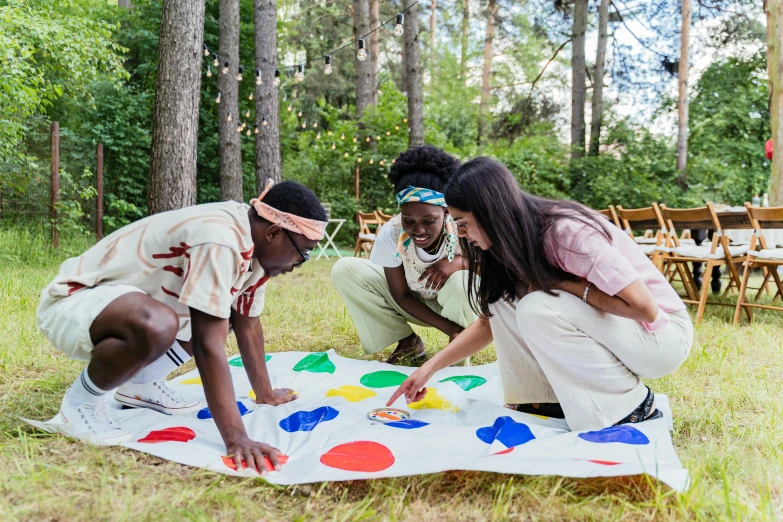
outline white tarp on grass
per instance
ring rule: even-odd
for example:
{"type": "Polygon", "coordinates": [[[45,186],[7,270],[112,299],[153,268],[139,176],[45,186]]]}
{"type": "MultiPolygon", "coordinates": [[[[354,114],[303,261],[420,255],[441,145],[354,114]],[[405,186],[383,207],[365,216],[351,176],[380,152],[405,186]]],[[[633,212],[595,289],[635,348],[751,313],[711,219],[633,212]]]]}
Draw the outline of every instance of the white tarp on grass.
{"type": "MultiPolygon", "coordinates": [[[[563,420],[519,413],[503,407],[502,389],[497,364],[443,369],[428,384],[428,395],[419,403],[407,405],[401,397],[394,406],[411,412],[410,420],[384,425],[367,419],[368,411],[384,407],[392,392],[415,368],[344,358],[331,351],[323,353],[286,352],[266,356],[273,386],[293,388],[300,399],[281,406],[256,405],[250,397],[251,388],[238,355],[229,359],[238,406],[250,438],[275,446],[289,458],[281,471],[267,474],[270,483],[295,484],[401,476],[453,470],[473,470],[532,475],[557,475],[573,477],[621,476],[648,473],[680,492],[688,487],[688,473],[677,458],[670,436],[671,414],[666,396],[656,395],[657,405],[666,414],[663,419],[587,432],[570,432],[563,420]]],[[[187,417],[173,417],[144,409],[122,409],[110,398],[111,418],[133,434],[135,441],[124,446],[172,461],[231,475],[255,475],[251,471],[237,472],[231,459],[224,459],[226,450],[215,424],[206,409],[187,417]]],[[[170,386],[183,387],[186,397],[200,398],[207,406],[197,370],[171,381],[170,386]]],[[[59,415],[47,422],[27,421],[46,431],[69,434],[59,415]]]]}

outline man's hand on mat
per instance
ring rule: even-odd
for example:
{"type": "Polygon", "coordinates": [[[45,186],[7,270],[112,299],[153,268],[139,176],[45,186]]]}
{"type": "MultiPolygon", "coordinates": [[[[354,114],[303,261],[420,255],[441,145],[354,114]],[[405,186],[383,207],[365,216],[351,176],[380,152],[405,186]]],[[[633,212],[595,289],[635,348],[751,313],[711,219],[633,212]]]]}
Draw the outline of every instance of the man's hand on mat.
{"type": "Polygon", "coordinates": [[[275,470],[280,470],[281,466],[278,459],[279,455],[282,455],[280,451],[270,445],[254,441],[247,437],[243,437],[235,442],[227,444],[227,455],[233,459],[237,470],[241,472],[244,467],[257,471],[263,475],[268,471],[273,471],[268,469],[265,463],[265,457],[268,458],[275,470]]]}
{"type": "Polygon", "coordinates": [[[406,403],[416,402],[423,399],[428,391],[425,385],[431,377],[432,373],[422,367],[417,370],[407,378],[393,394],[385,406],[390,407],[398,398],[404,394],[406,398],[406,403]]]}
{"type": "Polygon", "coordinates": [[[275,406],[287,403],[297,399],[298,395],[292,389],[286,388],[281,388],[279,389],[274,389],[269,392],[257,394],[256,403],[261,404],[267,404],[275,406]]]}
{"type": "Polygon", "coordinates": [[[442,259],[429,267],[424,271],[419,279],[420,282],[427,279],[426,288],[437,290],[441,289],[451,275],[462,268],[462,263],[457,261],[448,262],[448,259],[442,259]]]}

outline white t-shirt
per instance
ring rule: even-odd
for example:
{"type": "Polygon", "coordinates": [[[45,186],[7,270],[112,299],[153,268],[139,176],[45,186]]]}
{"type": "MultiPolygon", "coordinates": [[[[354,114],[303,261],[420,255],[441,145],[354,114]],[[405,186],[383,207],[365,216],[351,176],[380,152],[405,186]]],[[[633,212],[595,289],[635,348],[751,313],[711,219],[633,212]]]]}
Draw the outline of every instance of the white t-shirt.
{"type": "MultiPolygon", "coordinates": [[[[370,261],[380,266],[392,268],[397,267],[402,265],[402,261],[397,255],[397,248],[399,240],[399,236],[394,233],[394,228],[387,223],[378,230],[377,236],[370,254],[370,261]]],[[[429,264],[439,260],[444,257],[445,240],[436,254],[429,254],[421,248],[414,246],[417,257],[424,263],[429,264]]]]}

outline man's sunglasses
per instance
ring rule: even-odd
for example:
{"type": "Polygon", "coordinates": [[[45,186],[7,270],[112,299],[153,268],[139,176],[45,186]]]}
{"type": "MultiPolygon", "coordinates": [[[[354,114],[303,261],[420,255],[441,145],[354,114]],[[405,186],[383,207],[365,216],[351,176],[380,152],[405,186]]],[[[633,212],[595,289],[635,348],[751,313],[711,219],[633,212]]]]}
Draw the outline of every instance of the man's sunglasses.
{"type": "Polygon", "coordinates": [[[295,242],[287,230],[283,229],[286,235],[302,259],[294,264],[294,267],[298,267],[302,265],[307,261],[309,261],[310,257],[309,253],[303,253],[299,247],[295,242]]]}

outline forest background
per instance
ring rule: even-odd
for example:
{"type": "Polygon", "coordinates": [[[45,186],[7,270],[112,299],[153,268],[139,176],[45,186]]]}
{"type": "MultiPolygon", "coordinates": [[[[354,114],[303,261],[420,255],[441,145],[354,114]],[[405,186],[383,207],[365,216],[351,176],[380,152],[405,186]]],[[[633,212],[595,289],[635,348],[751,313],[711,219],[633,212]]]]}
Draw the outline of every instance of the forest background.
{"type": "MultiPolygon", "coordinates": [[[[764,144],[770,137],[767,38],[762,1],[696,1],[692,7],[692,42],[686,170],[677,169],[677,80],[681,45],[681,1],[421,0],[404,26],[419,25],[424,141],[464,159],[490,154],[508,166],[526,190],[543,196],[575,199],[597,209],[613,204],[639,208],[655,201],[672,206],[695,206],[705,201],[740,204],[768,190],[771,164],[764,154],[764,144]],[[603,91],[597,139],[590,139],[590,117],[579,144],[567,127],[576,107],[589,115],[595,100],[596,49],[602,6],[606,25],[603,91]],[[573,38],[582,22],[589,53],[574,57],[573,38]],[[583,97],[573,95],[575,74],[572,63],[584,64],[583,97]],[[579,21],[580,5],[588,16],[579,21]]],[[[36,153],[48,139],[49,122],[58,120],[62,137],[76,156],[93,157],[96,143],[103,143],[105,167],[104,229],[109,232],[147,214],[151,148],[162,6],[157,0],[25,0],[0,0],[0,188],[6,199],[36,198],[48,156],[36,153]]],[[[333,73],[325,76],[321,56],[352,41],[356,0],[278,0],[276,4],[277,55],[281,65],[310,61],[303,82],[296,82],[284,67],[278,92],[282,178],[301,181],[332,205],[332,215],[350,220],[338,240],[350,244],[357,226],[351,221],[357,210],[394,209],[393,193],[385,176],[392,159],[409,145],[403,39],[392,35],[393,22],[378,33],[374,51],[376,81],[370,100],[358,100],[355,49],[348,48],[332,56],[333,73]],[[355,198],[356,167],[360,174],[359,200],[355,198]]],[[[239,135],[244,200],[255,197],[257,188],[253,124],[261,119],[252,100],[256,32],[253,0],[239,0],[239,62],[246,65],[233,126],[250,123],[239,135]]],[[[203,57],[197,156],[197,203],[221,200],[218,70],[208,56],[203,57]]],[[[88,165],[62,174],[62,226],[84,230],[92,210],[94,167],[88,165]]],[[[206,0],[203,42],[213,50],[219,48],[220,0],[206,0]]],[[[397,0],[380,0],[373,15],[386,22],[404,8],[397,0]]]]}

